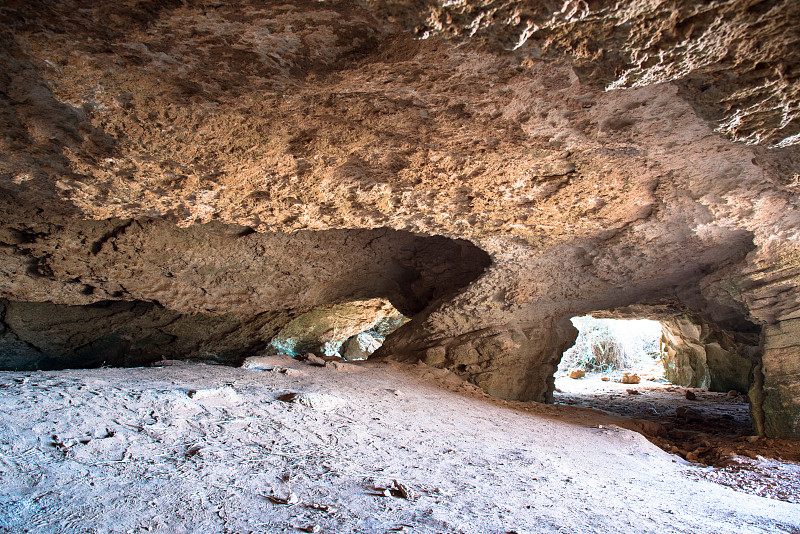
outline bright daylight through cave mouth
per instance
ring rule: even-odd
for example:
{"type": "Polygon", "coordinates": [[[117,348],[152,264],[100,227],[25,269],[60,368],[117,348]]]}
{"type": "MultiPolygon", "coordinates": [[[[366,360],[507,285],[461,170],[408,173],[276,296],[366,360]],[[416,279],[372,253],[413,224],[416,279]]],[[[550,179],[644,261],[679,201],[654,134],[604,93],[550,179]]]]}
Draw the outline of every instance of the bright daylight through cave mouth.
{"type": "MultiPolygon", "coordinates": [[[[662,437],[671,442],[677,451],[683,450],[686,442],[703,438],[707,434],[741,437],[749,435],[752,431],[748,399],[745,391],[730,390],[722,392],[670,382],[669,378],[675,376],[675,362],[665,344],[668,334],[662,333],[662,323],[651,320],[598,319],[590,316],[574,317],[571,322],[580,331],[575,344],[565,352],[555,375],[554,403],[581,406],[605,411],[617,415],[654,422],[663,426],[662,437]]],[[[691,451],[685,451],[684,456],[691,455],[691,451]]]]}
{"type": "Polygon", "coordinates": [[[326,360],[366,360],[382,345],[386,337],[410,320],[393,306],[387,299],[377,298],[373,299],[353,301],[335,305],[319,307],[297,317],[286,325],[270,342],[271,350],[294,357],[305,358],[310,354],[326,360]]]}

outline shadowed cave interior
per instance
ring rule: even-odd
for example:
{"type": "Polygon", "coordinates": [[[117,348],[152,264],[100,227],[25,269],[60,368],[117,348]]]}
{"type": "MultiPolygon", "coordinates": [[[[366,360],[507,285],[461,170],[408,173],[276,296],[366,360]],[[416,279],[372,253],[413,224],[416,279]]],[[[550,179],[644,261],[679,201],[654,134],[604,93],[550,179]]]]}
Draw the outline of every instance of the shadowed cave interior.
{"type": "MultiPolygon", "coordinates": [[[[301,356],[310,352],[322,358],[365,360],[399,329],[397,340],[414,333],[414,323],[476,281],[492,263],[488,254],[467,241],[386,229],[307,231],[285,234],[254,233],[245,227],[212,223],[181,228],[156,220],[70,221],[44,232],[34,218],[5,228],[6,251],[26,259],[19,267],[39,282],[50,281],[89,302],[83,306],[1,299],[0,369],[17,370],[147,366],[161,361],[179,359],[236,366],[255,353],[275,353],[301,356]],[[116,275],[115,281],[96,277],[79,256],[57,256],[44,250],[77,240],[93,243],[80,252],[116,275]],[[158,299],[170,300],[174,309],[164,308],[158,299]],[[204,260],[210,252],[216,260],[211,266],[204,260]],[[127,260],[120,261],[119,252],[130,251],[127,260]],[[203,287],[214,285],[213,294],[203,287]]],[[[672,306],[637,306],[594,313],[597,317],[618,318],[647,317],[661,321],[661,350],[667,379],[678,386],[723,393],[736,389],[748,400],[760,356],[759,329],[728,309],[725,316],[726,330],[688,312],[678,313],[672,306]]],[[[456,355],[450,362],[422,358],[429,365],[446,367],[483,387],[484,373],[468,359],[456,355]]],[[[676,418],[672,412],[640,413],[627,407],[622,414],[669,424],[708,422],[696,416],[676,418]]],[[[584,404],[614,412],[614,405],[599,398],[584,404]]],[[[745,414],[735,421],[734,434],[750,426],[745,414]]],[[[492,380],[518,380],[501,369],[492,373],[492,380]]],[[[723,419],[717,423],[719,433],[728,430],[723,419]]],[[[492,358],[501,349],[488,345],[492,358]]],[[[579,396],[567,402],[581,405],[579,396]]]]}
{"type": "Polygon", "coordinates": [[[284,2],[179,0],[9,0],[0,4],[0,531],[46,534],[82,532],[411,532],[425,534],[515,534],[680,532],[688,534],[793,533],[800,529],[800,110],[800,3],[794,0],[471,1],[385,0],[284,2]],[[650,340],[649,370],[569,360],[588,334],[575,327],[587,313],[600,320],[648,319],[660,323],[657,343],[650,340]]]}
{"type": "MultiPolygon", "coordinates": [[[[202,284],[201,279],[216,281],[236,269],[241,258],[225,260],[234,255],[237,247],[257,252],[259,266],[247,265],[248,272],[235,271],[229,285],[236,294],[228,296],[238,309],[223,313],[207,310],[188,314],[164,308],[157,300],[99,300],[80,306],[1,300],[0,368],[4,370],[45,370],[110,366],[141,366],[168,359],[184,359],[237,366],[247,357],[264,350],[300,356],[307,352],[362,360],[377,349],[382,340],[426,308],[452,296],[482,273],[490,263],[488,255],[468,242],[383,229],[346,231],[300,232],[290,235],[254,234],[238,227],[210,224],[184,230],[152,221],[124,221],[94,244],[88,253],[96,257],[105,247],[117,250],[131,240],[148,249],[151,242],[179,242],[187,234],[193,237],[183,249],[176,247],[174,253],[138,256],[150,272],[149,289],[159,285],[159,277],[173,279],[190,273],[187,285],[202,284]],[[214,272],[190,262],[204,246],[226,250],[214,272]],[[320,301],[320,306],[291,308],[287,298],[274,299],[274,292],[320,301]],[[247,282],[247,274],[252,275],[250,293],[245,304],[235,298],[245,290],[238,286],[247,282]],[[166,264],[180,264],[183,273],[168,272],[166,264]],[[343,266],[350,274],[341,278],[331,270],[343,266]],[[273,291],[273,299],[257,297],[260,292],[273,291]]],[[[37,247],[37,237],[32,229],[8,229],[7,234],[18,236],[16,247],[29,254],[37,247]]],[[[57,240],[69,240],[85,233],[103,234],[104,222],[64,228],[57,240]]],[[[99,285],[74,282],[86,297],[119,296],[119,291],[107,292],[99,285]]],[[[31,259],[26,270],[36,269],[38,278],[47,278],[52,258],[31,259]]]]}

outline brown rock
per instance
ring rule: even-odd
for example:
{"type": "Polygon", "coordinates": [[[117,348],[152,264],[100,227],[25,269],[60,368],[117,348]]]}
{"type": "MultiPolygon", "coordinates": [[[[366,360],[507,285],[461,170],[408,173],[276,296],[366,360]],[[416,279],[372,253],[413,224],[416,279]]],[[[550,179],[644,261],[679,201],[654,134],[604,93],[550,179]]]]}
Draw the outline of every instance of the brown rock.
{"type": "Polygon", "coordinates": [[[584,370],[578,369],[574,369],[569,371],[569,377],[573,379],[578,379],[583,378],[586,374],[584,370]]]}
{"type": "Polygon", "coordinates": [[[742,333],[737,335],[738,343],[733,337],[716,326],[694,315],[685,314],[662,322],[662,337],[665,377],[672,383],[711,391],[726,392],[732,389],[745,390],[750,386],[750,377],[753,361],[746,356],[758,349],[759,340],[757,336],[742,333]]]}
{"type": "Polygon", "coordinates": [[[689,390],[686,390],[685,394],[685,398],[688,400],[695,400],[697,399],[696,395],[693,391],[689,390]]]}
{"type": "Polygon", "coordinates": [[[633,373],[629,373],[625,372],[621,380],[621,383],[626,384],[636,384],[640,383],[641,379],[637,374],[633,373]]]}
{"type": "Polygon", "coordinates": [[[693,422],[697,423],[705,421],[705,417],[698,411],[694,409],[687,407],[681,406],[676,409],[676,415],[679,419],[683,419],[687,422],[693,422]]]}
{"type": "Polygon", "coordinates": [[[110,0],[101,7],[76,10],[71,2],[15,2],[0,47],[0,70],[3,74],[0,224],[0,369],[88,365],[145,363],[161,357],[234,362],[274,342],[320,353],[369,328],[372,314],[339,314],[339,307],[378,298],[413,320],[389,337],[372,358],[418,360],[451,370],[499,398],[552,401],[554,365],[576,337],[569,317],[595,311],[618,317],[652,316],[664,321],[668,363],[686,387],[750,391],[760,429],[771,435],[797,436],[799,347],[800,271],[798,118],[784,111],[798,108],[798,1],[769,2],[769,17],[745,0],[709,3],[698,17],[696,1],[585,3],[568,24],[553,2],[529,3],[520,22],[518,3],[306,2],[296,9],[235,0],[215,6],[213,18],[203,3],[165,4],[121,18],[102,13],[130,13],[130,2],[110,0]],[[224,53],[208,43],[227,43],[231,35],[245,36],[224,53]],[[744,383],[755,365],[763,365],[758,384],[744,383]],[[536,21],[535,43],[527,41],[527,22],[536,21]],[[136,50],[141,57],[128,61],[119,50],[136,50]],[[159,31],[129,30],[132,22],[159,31]],[[413,39],[431,32],[444,38],[413,39]],[[283,46],[282,35],[299,45],[283,46]]]}

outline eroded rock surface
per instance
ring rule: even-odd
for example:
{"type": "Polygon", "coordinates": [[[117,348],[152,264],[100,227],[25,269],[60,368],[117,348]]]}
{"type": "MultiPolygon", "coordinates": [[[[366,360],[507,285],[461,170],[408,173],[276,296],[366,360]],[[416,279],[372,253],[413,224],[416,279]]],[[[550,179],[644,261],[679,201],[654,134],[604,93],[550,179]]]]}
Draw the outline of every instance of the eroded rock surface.
{"type": "MultiPolygon", "coordinates": [[[[12,300],[82,306],[103,301],[155,302],[167,312],[234,316],[245,323],[265,313],[287,313],[287,321],[320,306],[381,297],[413,320],[387,339],[378,357],[408,359],[448,368],[499,397],[547,401],[553,393],[552,372],[576,334],[568,318],[598,310],[657,307],[671,316],[691,312],[724,333],[784,325],[800,310],[800,254],[797,2],[780,1],[584,3],[469,2],[384,1],[209,4],[152,0],[147,2],[6,2],[0,10],[0,186],[2,196],[0,296],[12,300]]],[[[770,344],[768,332],[760,385],[764,410],[796,410],[796,394],[784,385],[798,369],[782,355],[787,344],[770,344]]],[[[774,435],[798,435],[783,416],[767,430],[774,435]]]]}
{"type": "Polygon", "coordinates": [[[760,360],[761,355],[758,332],[737,332],[735,337],[729,333],[722,332],[695,317],[684,315],[662,322],[663,333],[662,338],[665,378],[675,384],[718,392],[727,392],[733,389],[743,394],[748,391],[753,380],[752,376],[753,368],[760,360]]]}
{"type": "MultiPolygon", "coordinates": [[[[296,318],[289,323],[272,339],[271,345],[283,353],[297,355],[309,352],[320,353],[329,356],[338,356],[345,342],[366,332],[388,320],[399,326],[403,317],[386,299],[370,299],[328,306],[321,306],[296,318]]],[[[362,351],[360,359],[365,359],[362,351]]],[[[375,347],[368,354],[374,353],[375,347]]]]}
{"type": "Polygon", "coordinates": [[[19,302],[0,300],[0,370],[54,369],[111,366],[141,366],[165,359],[184,358],[221,363],[234,364],[240,362],[245,354],[262,349],[289,319],[285,312],[266,312],[244,318],[233,315],[182,314],[149,302],[133,301],[103,301],[83,306],[56,305],[49,303],[19,302]]]}
{"type": "Polygon", "coordinates": [[[761,408],[765,433],[769,435],[800,435],[800,399],[797,394],[800,383],[800,314],[796,314],[776,324],[765,327],[765,333],[763,365],[760,370],[763,375],[763,404],[761,408]]]}

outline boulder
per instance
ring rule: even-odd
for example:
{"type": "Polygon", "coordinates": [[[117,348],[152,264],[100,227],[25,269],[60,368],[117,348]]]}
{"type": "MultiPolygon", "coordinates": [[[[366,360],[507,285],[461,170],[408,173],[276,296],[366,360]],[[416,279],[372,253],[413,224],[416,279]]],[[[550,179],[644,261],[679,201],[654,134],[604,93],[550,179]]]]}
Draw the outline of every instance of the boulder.
{"type": "Polygon", "coordinates": [[[347,360],[365,360],[381,346],[382,342],[365,331],[350,338],[342,345],[341,352],[343,358],[347,360]]]}

